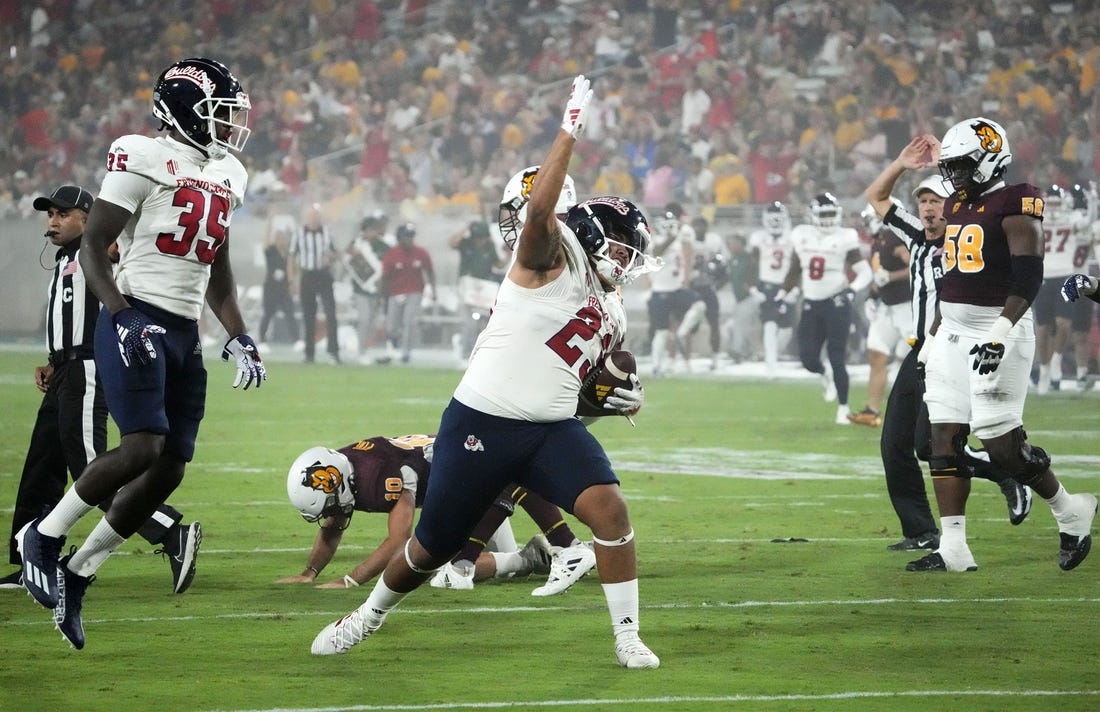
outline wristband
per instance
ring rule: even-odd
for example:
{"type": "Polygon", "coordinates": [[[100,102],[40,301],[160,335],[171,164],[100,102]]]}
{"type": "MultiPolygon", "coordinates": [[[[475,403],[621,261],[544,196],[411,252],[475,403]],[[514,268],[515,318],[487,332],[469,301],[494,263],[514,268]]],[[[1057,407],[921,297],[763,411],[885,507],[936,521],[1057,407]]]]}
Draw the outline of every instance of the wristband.
{"type": "Polygon", "coordinates": [[[987,337],[987,342],[998,343],[1003,343],[1012,328],[1013,324],[1007,317],[999,316],[989,331],[987,337]]]}
{"type": "Polygon", "coordinates": [[[361,585],[356,581],[349,575],[345,575],[343,578],[345,588],[359,587],[361,585]]]}

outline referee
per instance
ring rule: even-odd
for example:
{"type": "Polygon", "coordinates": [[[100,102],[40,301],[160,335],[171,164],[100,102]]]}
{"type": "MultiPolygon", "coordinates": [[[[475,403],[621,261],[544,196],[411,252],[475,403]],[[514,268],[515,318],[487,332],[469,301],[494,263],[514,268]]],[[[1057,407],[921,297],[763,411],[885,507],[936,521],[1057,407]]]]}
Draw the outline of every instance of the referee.
{"type": "MultiPolygon", "coordinates": [[[[937,175],[928,176],[913,190],[912,195],[917,204],[917,216],[894,203],[890,195],[897,180],[906,170],[926,167],[927,137],[918,137],[908,144],[899,155],[866,189],[865,195],[884,225],[894,231],[910,249],[910,276],[913,324],[912,348],[900,365],[887,401],[880,441],[880,447],[889,497],[901,524],[903,539],[887,547],[892,550],[935,550],[939,545],[939,531],[928,500],[921,466],[916,458],[927,461],[930,454],[930,425],[924,399],[923,365],[918,358],[935,319],[938,302],[937,284],[943,273],[941,259],[946,222],[943,216],[943,202],[952,192],[937,175]]],[[[1018,524],[1026,518],[1032,503],[1032,491],[994,468],[985,453],[960,444],[960,455],[970,468],[973,476],[997,482],[1007,500],[1010,523],[1018,524]]]]}
{"type": "MultiPolygon", "coordinates": [[[[51,510],[61,500],[70,473],[76,481],[89,461],[107,448],[107,409],[105,397],[97,375],[92,347],[99,302],[87,286],[79,261],[79,247],[93,196],[80,186],[66,185],[57,188],[50,197],[37,197],[32,204],[35,210],[47,213],[47,229],[44,236],[57,248],[49,291],[45,318],[48,365],[35,367],[35,384],[44,395],[39,408],[16,497],[9,543],[9,563],[21,565],[14,535],[26,524],[51,510]]],[[[181,527],[182,514],[168,505],[162,505],[140,529],[140,534],[169,558],[173,574],[173,589],[180,594],[191,584],[201,529],[198,522],[181,527]]],[[[22,569],[18,569],[0,579],[0,588],[22,587],[22,569]]]]}
{"type": "Polygon", "coordinates": [[[337,335],[337,322],[332,270],[337,254],[327,226],[323,225],[321,207],[314,203],[307,212],[305,223],[295,234],[290,247],[291,264],[298,268],[299,296],[304,328],[305,363],[313,363],[316,344],[316,325],[317,301],[320,300],[326,320],[327,351],[334,364],[340,363],[337,335]]]}

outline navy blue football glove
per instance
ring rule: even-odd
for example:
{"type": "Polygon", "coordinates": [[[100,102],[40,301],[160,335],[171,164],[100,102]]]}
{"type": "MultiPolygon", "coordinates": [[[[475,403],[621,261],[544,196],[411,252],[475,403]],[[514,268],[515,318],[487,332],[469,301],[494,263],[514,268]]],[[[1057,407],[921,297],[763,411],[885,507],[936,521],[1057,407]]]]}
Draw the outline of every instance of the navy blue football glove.
{"type": "Polygon", "coordinates": [[[156,346],[150,336],[165,334],[166,330],[162,327],[151,323],[146,315],[134,308],[128,307],[114,314],[112,318],[116,331],[120,354],[125,367],[144,366],[157,358],[156,346]]]}
{"type": "Polygon", "coordinates": [[[222,359],[228,362],[231,356],[236,359],[237,376],[233,383],[233,388],[237,388],[243,384],[243,389],[247,390],[253,383],[258,389],[266,378],[266,369],[253,339],[245,333],[227,341],[222,352],[222,359]]]}
{"type": "Polygon", "coordinates": [[[969,354],[975,356],[972,366],[981,376],[996,371],[1000,364],[1005,354],[1005,344],[996,342],[987,342],[985,343],[976,345],[970,350],[969,354]]]}

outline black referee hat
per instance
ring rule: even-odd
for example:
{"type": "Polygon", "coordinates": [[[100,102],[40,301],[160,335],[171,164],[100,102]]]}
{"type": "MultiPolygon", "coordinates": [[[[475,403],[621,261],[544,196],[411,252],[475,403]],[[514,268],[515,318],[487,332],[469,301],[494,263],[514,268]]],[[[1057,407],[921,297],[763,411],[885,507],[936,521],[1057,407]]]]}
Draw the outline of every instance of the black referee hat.
{"type": "Polygon", "coordinates": [[[38,211],[47,211],[52,207],[65,210],[77,208],[89,213],[93,202],[93,196],[80,186],[70,185],[63,185],[55,190],[50,197],[40,196],[33,201],[33,208],[38,211]]]}

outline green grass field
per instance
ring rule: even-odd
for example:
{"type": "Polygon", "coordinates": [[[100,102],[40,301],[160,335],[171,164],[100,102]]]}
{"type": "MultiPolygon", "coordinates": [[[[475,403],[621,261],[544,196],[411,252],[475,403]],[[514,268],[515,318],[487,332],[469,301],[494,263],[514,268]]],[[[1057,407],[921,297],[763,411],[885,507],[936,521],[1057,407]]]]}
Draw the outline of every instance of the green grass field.
{"type": "MultiPolygon", "coordinates": [[[[422,588],[405,601],[379,633],[343,657],[311,657],[308,645],[322,626],[359,605],[368,591],[275,586],[274,579],[300,571],[315,532],[290,506],[285,496],[285,471],[296,454],[313,444],[340,446],[363,436],[431,431],[458,378],[458,371],[271,363],[271,379],[260,391],[234,392],[230,366],[211,360],[211,388],[196,460],[171,501],[206,531],[196,581],[186,595],[171,595],[169,567],[138,537],[102,567],[84,602],[87,648],[74,652],[53,628],[49,613],[19,591],[0,591],[0,710],[419,710],[468,708],[622,710],[1091,710],[1100,707],[1096,660],[1100,642],[1099,554],[1070,574],[1057,569],[1057,530],[1044,501],[1020,527],[1009,526],[1001,493],[991,483],[975,482],[968,514],[968,538],[981,569],[970,574],[916,574],[903,571],[912,555],[885,550],[901,536],[881,478],[876,430],[832,425],[833,410],[813,383],[671,379],[647,382],[647,405],[634,429],[619,418],[595,426],[623,481],[638,538],[643,637],[663,661],[659,671],[626,671],[615,666],[608,617],[595,573],[558,598],[532,598],[535,580],[480,583],[471,593],[422,588]]],[[[1051,451],[1056,471],[1072,491],[1100,492],[1100,440],[1096,428],[1099,394],[1064,393],[1030,401],[1026,417],[1031,440],[1051,451]]],[[[36,356],[0,352],[0,512],[5,535],[39,396],[30,381],[36,356]]],[[[383,535],[385,517],[359,514],[327,574],[338,575],[366,555],[383,535]]],[[[534,532],[531,522],[518,513],[512,525],[521,543],[534,532]]],[[[70,540],[77,544],[99,518],[94,513],[81,521],[70,540]]],[[[855,384],[851,403],[862,404],[863,385],[855,384]]]]}

